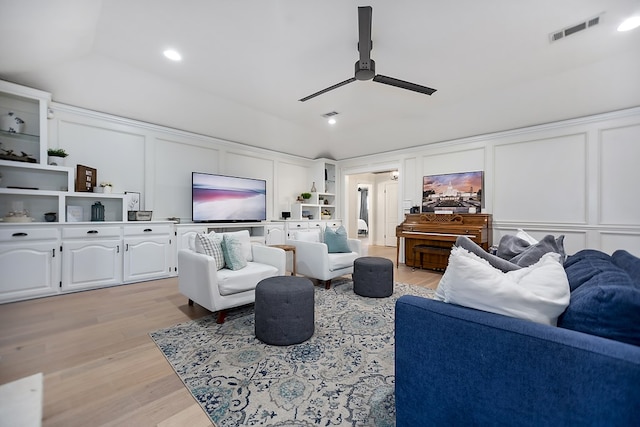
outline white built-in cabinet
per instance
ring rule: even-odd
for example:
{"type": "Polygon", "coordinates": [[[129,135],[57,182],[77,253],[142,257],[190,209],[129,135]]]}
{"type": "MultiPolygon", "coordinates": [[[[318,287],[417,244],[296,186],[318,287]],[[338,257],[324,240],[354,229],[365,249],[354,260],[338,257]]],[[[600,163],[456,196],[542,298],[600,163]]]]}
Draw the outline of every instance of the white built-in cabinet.
{"type": "Polygon", "coordinates": [[[172,226],[168,224],[146,224],[142,225],[130,225],[124,228],[124,282],[133,282],[149,280],[165,277],[168,277],[171,270],[171,266],[170,262],[173,258],[171,255],[172,248],[171,243],[171,236],[172,226]]]}
{"type": "Polygon", "coordinates": [[[114,225],[105,225],[91,224],[91,225],[69,226],[62,228],[62,261],[63,267],[62,272],[61,291],[67,291],[81,290],[105,286],[116,285],[122,283],[122,248],[121,227],[114,225]]]}
{"type": "Polygon", "coordinates": [[[0,269],[2,273],[0,281],[0,301],[13,301],[40,297],[54,294],[58,292],[60,272],[60,231],[56,228],[33,227],[23,228],[5,228],[0,228],[0,269]]]}

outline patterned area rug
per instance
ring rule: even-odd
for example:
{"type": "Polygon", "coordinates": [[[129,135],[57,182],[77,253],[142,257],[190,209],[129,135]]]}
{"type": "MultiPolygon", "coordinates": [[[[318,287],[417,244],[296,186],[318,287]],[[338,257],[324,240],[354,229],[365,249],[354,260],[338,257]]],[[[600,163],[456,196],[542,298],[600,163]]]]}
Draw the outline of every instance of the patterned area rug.
{"type": "Polygon", "coordinates": [[[217,426],[267,425],[282,426],[395,426],[394,375],[394,324],[395,302],[400,295],[411,294],[432,298],[433,290],[411,285],[396,284],[390,298],[366,298],[355,295],[351,280],[336,280],[329,291],[320,286],[315,288],[315,333],[307,342],[290,346],[269,346],[254,337],[254,306],[231,310],[224,325],[217,325],[213,315],[154,332],[150,335],[189,390],[217,426]]]}

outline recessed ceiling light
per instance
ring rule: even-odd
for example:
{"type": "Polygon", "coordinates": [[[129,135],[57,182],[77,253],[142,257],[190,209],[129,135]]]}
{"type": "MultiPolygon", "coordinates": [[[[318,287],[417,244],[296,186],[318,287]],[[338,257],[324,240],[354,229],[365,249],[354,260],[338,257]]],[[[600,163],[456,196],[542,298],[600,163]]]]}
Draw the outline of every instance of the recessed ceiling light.
{"type": "Polygon", "coordinates": [[[636,16],[628,18],[624,21],[618,26],[617,30],[621,32],[625,31],[629,31],[636,28],[640,26],[640,16],[636,16]]]}
{"type": "Polygon", "coordinates": [[[336,119],[334,118],[329,118],[328,121],[329,124],[332,125],[336,124],[336,119]]]}
{"type": "Polygon", "coordinates": [[[182,58],[180,54],[176,51],[172,49],[168,49],[163,52],[165,57],[166,57],[171,60],[176,61],[180,61],[182,58]]]}

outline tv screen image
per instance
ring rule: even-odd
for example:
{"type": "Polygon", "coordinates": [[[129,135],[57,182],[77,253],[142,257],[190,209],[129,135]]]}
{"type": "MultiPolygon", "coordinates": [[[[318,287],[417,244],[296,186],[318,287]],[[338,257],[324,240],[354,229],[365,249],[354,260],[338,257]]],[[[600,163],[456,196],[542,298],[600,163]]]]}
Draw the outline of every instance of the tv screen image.
{"type": "Polygon", "coordinates": [[[266,180],[228,176],[196,172],[192,172],[192,221],[197,222],[250,222],[266,220],[266,180]]]}
{"type": "Polygon", "coordinates": [[[470,212],[469,208],[474,208],[477,213],[481,213],[482,203],[483,171],[468,172],[423,176],[423,191],[422,212],[451,211],[458,213],[463,213],[470,212]]]}

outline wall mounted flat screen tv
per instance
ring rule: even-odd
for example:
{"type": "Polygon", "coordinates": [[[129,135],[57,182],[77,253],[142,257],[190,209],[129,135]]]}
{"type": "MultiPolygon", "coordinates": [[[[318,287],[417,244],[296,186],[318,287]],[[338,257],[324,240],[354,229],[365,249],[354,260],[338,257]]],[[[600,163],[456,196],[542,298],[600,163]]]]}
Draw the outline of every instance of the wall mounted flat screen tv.
{"type": "Polygon", "coordinates": [[[192,172],[192,221],[197,222],[254,222],[266,220],[266,181],[264,180],[195,172],[192,172]]]}
{"type": "Polygon", "coordinates": [[[455,213],[467,213],[471,212],[480,213],[483,203],[482,197],[483,189],[483,171],[474,171],[470,172],[452,173],[446,174],[423,176],[423,189],[422,212],[451,211],[455,213]]]}

